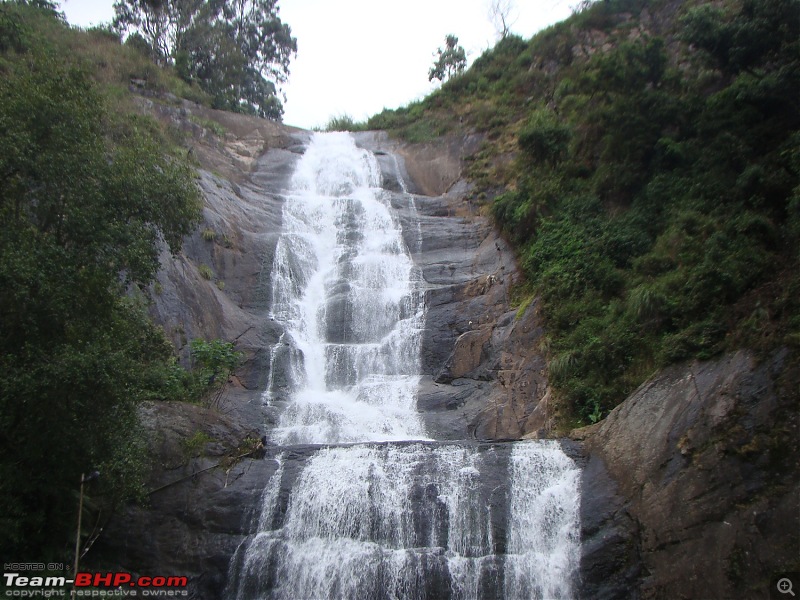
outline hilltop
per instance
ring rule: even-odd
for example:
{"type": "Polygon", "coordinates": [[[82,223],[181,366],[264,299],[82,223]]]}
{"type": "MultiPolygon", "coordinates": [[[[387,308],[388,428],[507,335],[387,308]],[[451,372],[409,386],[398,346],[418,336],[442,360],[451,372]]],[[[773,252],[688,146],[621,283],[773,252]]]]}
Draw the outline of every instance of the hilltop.
{"type": "Polygon", "coordinates": [[[707,3],[695,0],[610,0],[585,5],[580,12],[526,41],[511,34],[428,97],[397,110],[385,110],[353,128],[386,129],[393,135],[412,142],[428,142],[442,137],[479,136],[480,149],[464,158],[474,190],[471,200],[482,204],[515,248],[528,282],[516,291],[521,310],[538,296],[548,333],[541,347],[548,357],[550,379],[562,400],[564,426],[597,422],[656,370],[684,359],[712,357],[743,346],[763,352],[800,343],[800,282],[798,256],[800,228],[800,41],[800,4],[795,0],[751,0],[707,3]]]}

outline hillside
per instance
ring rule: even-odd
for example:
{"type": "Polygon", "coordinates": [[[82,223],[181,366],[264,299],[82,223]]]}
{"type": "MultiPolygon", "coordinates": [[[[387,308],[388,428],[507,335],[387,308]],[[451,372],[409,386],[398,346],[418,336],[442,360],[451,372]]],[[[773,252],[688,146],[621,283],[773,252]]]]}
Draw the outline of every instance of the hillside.
{"type": "Polygon", "coordinates": [[[363,127],[382,129],[409,141],[429,141],[440,136],[481,135],[481,149],[466,158],[475,196],[514,246],[528,281],[517,292],[521,307],[540,295],[549,337],[541,345],[549,358],[549,377],[564,401],[564,425],[597,422],[658,368],[689,358],[708,358],[742,346],[760,351],[800,344],[800,280],[797,255],[800,230],[800,114],[797,91],[800,87],[800,4],[795,0],[748,0],[738,2],[611,0],[594,4],[527,41],[511,35],[476,60],[469,69],[420,102],[373,116],[363,127]]]}
{"type": "MultiPolygon", "coordinates": [[[[529,40],[508,36],[426,99],[346,127],[371,130],[346,138],[382,183],[394,248],[406,250],[419,310],[397,311],[415,318],[419,364],[417,387],[408,385],[409,410],[436,444],[504,453],[517,444],[561,446],[580,469],[580,492],[565,494],[580,507],[580,560],[574,581],[580,597],[760,597],[778,570],[797,570],[798,429],[796,414],[800,376],[800,115],[799,0],[603,0],[529,40]]],[[[254,117],[215,110],[210,96],[106,30],[77,31],[59,19],[47,1],[0,3],[0,550],[15,560],[72,564],[78,497],[82,492],[81,567],[188,576],[194,597],[229,597],[226,586],[244,559],[236,549],[262,525],[256,515],[272,476],[285,472],[273,496],[285,516],[293,489],[322,447],[273,437],[294,400],[305,354],[276,308],[274,280],[289,281],[296,295],[308,277],[286,253],[287,214],[293,175],[315,141],[313,134],[254,117]],[[96,467],[102,476],[82,483],[96,467]]],[[[510,504],[511,462],[507,457],[483,470],[457,469],[483,485],[477,511],[493,505],[496,517],[473,520],[494,527],[498,558],[505,555],[505,504],[510,504]]],[[[326,335],[339,342],[353,335],[351,281],[342,274],[324,307],[326,335]]],[[[363,212],[325,222],[350,245],[342,254],[381,235],[362,231],[363,212]]],[[[441,514],[443,489],[424,482],[414,494],[441,514]]],[[[487,584],[485,598],[502,597],[487,584]]]]}
{"type": "MultiPolygon", "coordinates": [[[[200,400],[210,391],[209,376],[224,360],[236,361],[230,345],[207,347],[203,339],[196,342],[200,354],[190,369],[177,364],[174,348],[148,315],[148,292],[160,267],[160,256],[179,253],[184,237],[195,231],[201,216],[202,198],[183,132],[141,112],[140,96],[160,94],[167,106],[178,101],[172,92],[202,100],[202,95],[141,53],[101,30],[83,31],[70,28],[47,3],[0,2],[0,366],[0,420],[0,550],[21,560],[60,561],[67,555],[68,539],[74,539],[75,493],[84,476],[95,470],[102,472],[84,506],[93,517],[107,513],[122,500],[142,496],[150,464],[137,412],[141,402],[149,400],[200,400]]],[[[83,534],[88,537],[98,521],[94,517],[83,534]]]]}

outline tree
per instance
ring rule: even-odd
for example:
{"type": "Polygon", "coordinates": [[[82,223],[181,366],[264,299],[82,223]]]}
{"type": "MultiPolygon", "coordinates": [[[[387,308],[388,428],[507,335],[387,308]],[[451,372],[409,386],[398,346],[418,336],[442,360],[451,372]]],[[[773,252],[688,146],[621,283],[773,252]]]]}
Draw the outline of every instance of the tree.
{"type": "Polygon", "coordinates": [[[153,280],[163,239],[176,252],[184,236],[193,230],[201,205],[193,169],[163,152],[165,143],[154,120],[116,113],[85,70],[65,63],[71,59],[48,49],[44,36],[34,36],[31,28],[23,46],[0,57],[0,336],[0,553],[23,560],[64,560],[65,539],[74,534],[74,493],[82,473],[97,467],[104,475],[91,493],[120,497],[141,488],[144,465],[136,439],[138,401],[165,398],[168,377],[176,371],[172,347],[131,292],[153,280]]]}
{"type": "Polygon", "coordinates": [[[22,6],[28,6],[42,11],[65,22],[65,20],[63,13],[58,12],[58,2],[51,0],[13,0],[13,3],[22,6]]]}
{"type": "Polygon", "coordinates": [[[215,108],[253,114],[279,121],[283,112],[277,86],[288,79],[290,59],[297,51],[296,39],[292,37],[290,27],[280,20],[277,0],[214,0],[207,2],[196,0],[118,0],[114,5],[116,13],[114,25],[121,33],[140,34],[149,46],[156,61],[163,64],[175,64],[180,76],[188,82],[197,82],[201,88],[212,96],[215,108]]]}
{"type": "Polygon", "coordinates": [[[465,70],[467,62],[465,49],[458,44],[458,38],[452,34],[448,34],[445,39],[446,44],[444,49],[440,47],[437,52],[438,57],[429,71],[429,81],[437,79],[443,82],[455,75],[465,70]]]}
{"type": "Polygon", "coordinates": [[[516,21],[517,16],[512,16],[515,9],[515,5],[514,0],[490,0],[488,15],[490,20],[501,39],[505,39],[510,33],[510,29],[516,21]]]}

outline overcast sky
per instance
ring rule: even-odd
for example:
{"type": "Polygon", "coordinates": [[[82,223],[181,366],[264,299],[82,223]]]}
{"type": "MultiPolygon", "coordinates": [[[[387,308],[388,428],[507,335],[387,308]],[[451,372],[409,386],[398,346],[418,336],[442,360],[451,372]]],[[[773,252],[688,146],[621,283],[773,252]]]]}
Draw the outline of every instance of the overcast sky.
{"type": "MultiPolygon", "coordinates": [[[[467,52],[470,63],[495,42],[497,36],[488,16],[488,0],[279,0],[280,16],[291,28],[298,41],[298,54],[292,63],[289,81],[283,88],[286,96],[284,120],[286,124],[307,128],[325,125],[330,116],[347,114],[359,121],[386,108],[396,108],[421,97],[436,87],[428,82],[427,73],[434,60],[434,53],[449,32],[455,34],[467,52]]],[[[527,39],[537,31],[567,17],[578,0],[516,0],[514,32],[527,39]]],[[[71,24],[85,27],[109,22],[113,17],[113,0],[62,0],[61,7],[71,24]]]]}

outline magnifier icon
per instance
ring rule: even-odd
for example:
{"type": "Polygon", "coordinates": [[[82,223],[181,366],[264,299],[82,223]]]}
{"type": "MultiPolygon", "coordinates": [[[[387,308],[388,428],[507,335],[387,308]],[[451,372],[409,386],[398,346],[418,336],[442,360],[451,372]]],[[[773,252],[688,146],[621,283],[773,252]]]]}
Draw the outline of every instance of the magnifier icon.
{"type": "Polygon", "coordinates": [[[792,589],[793,585],[791,580],[787,578],[781,578],[777,583],[777,587],[778,591],[782,594],[789,594],[793,597],[795,597],[795,594],[792,589]]]}

